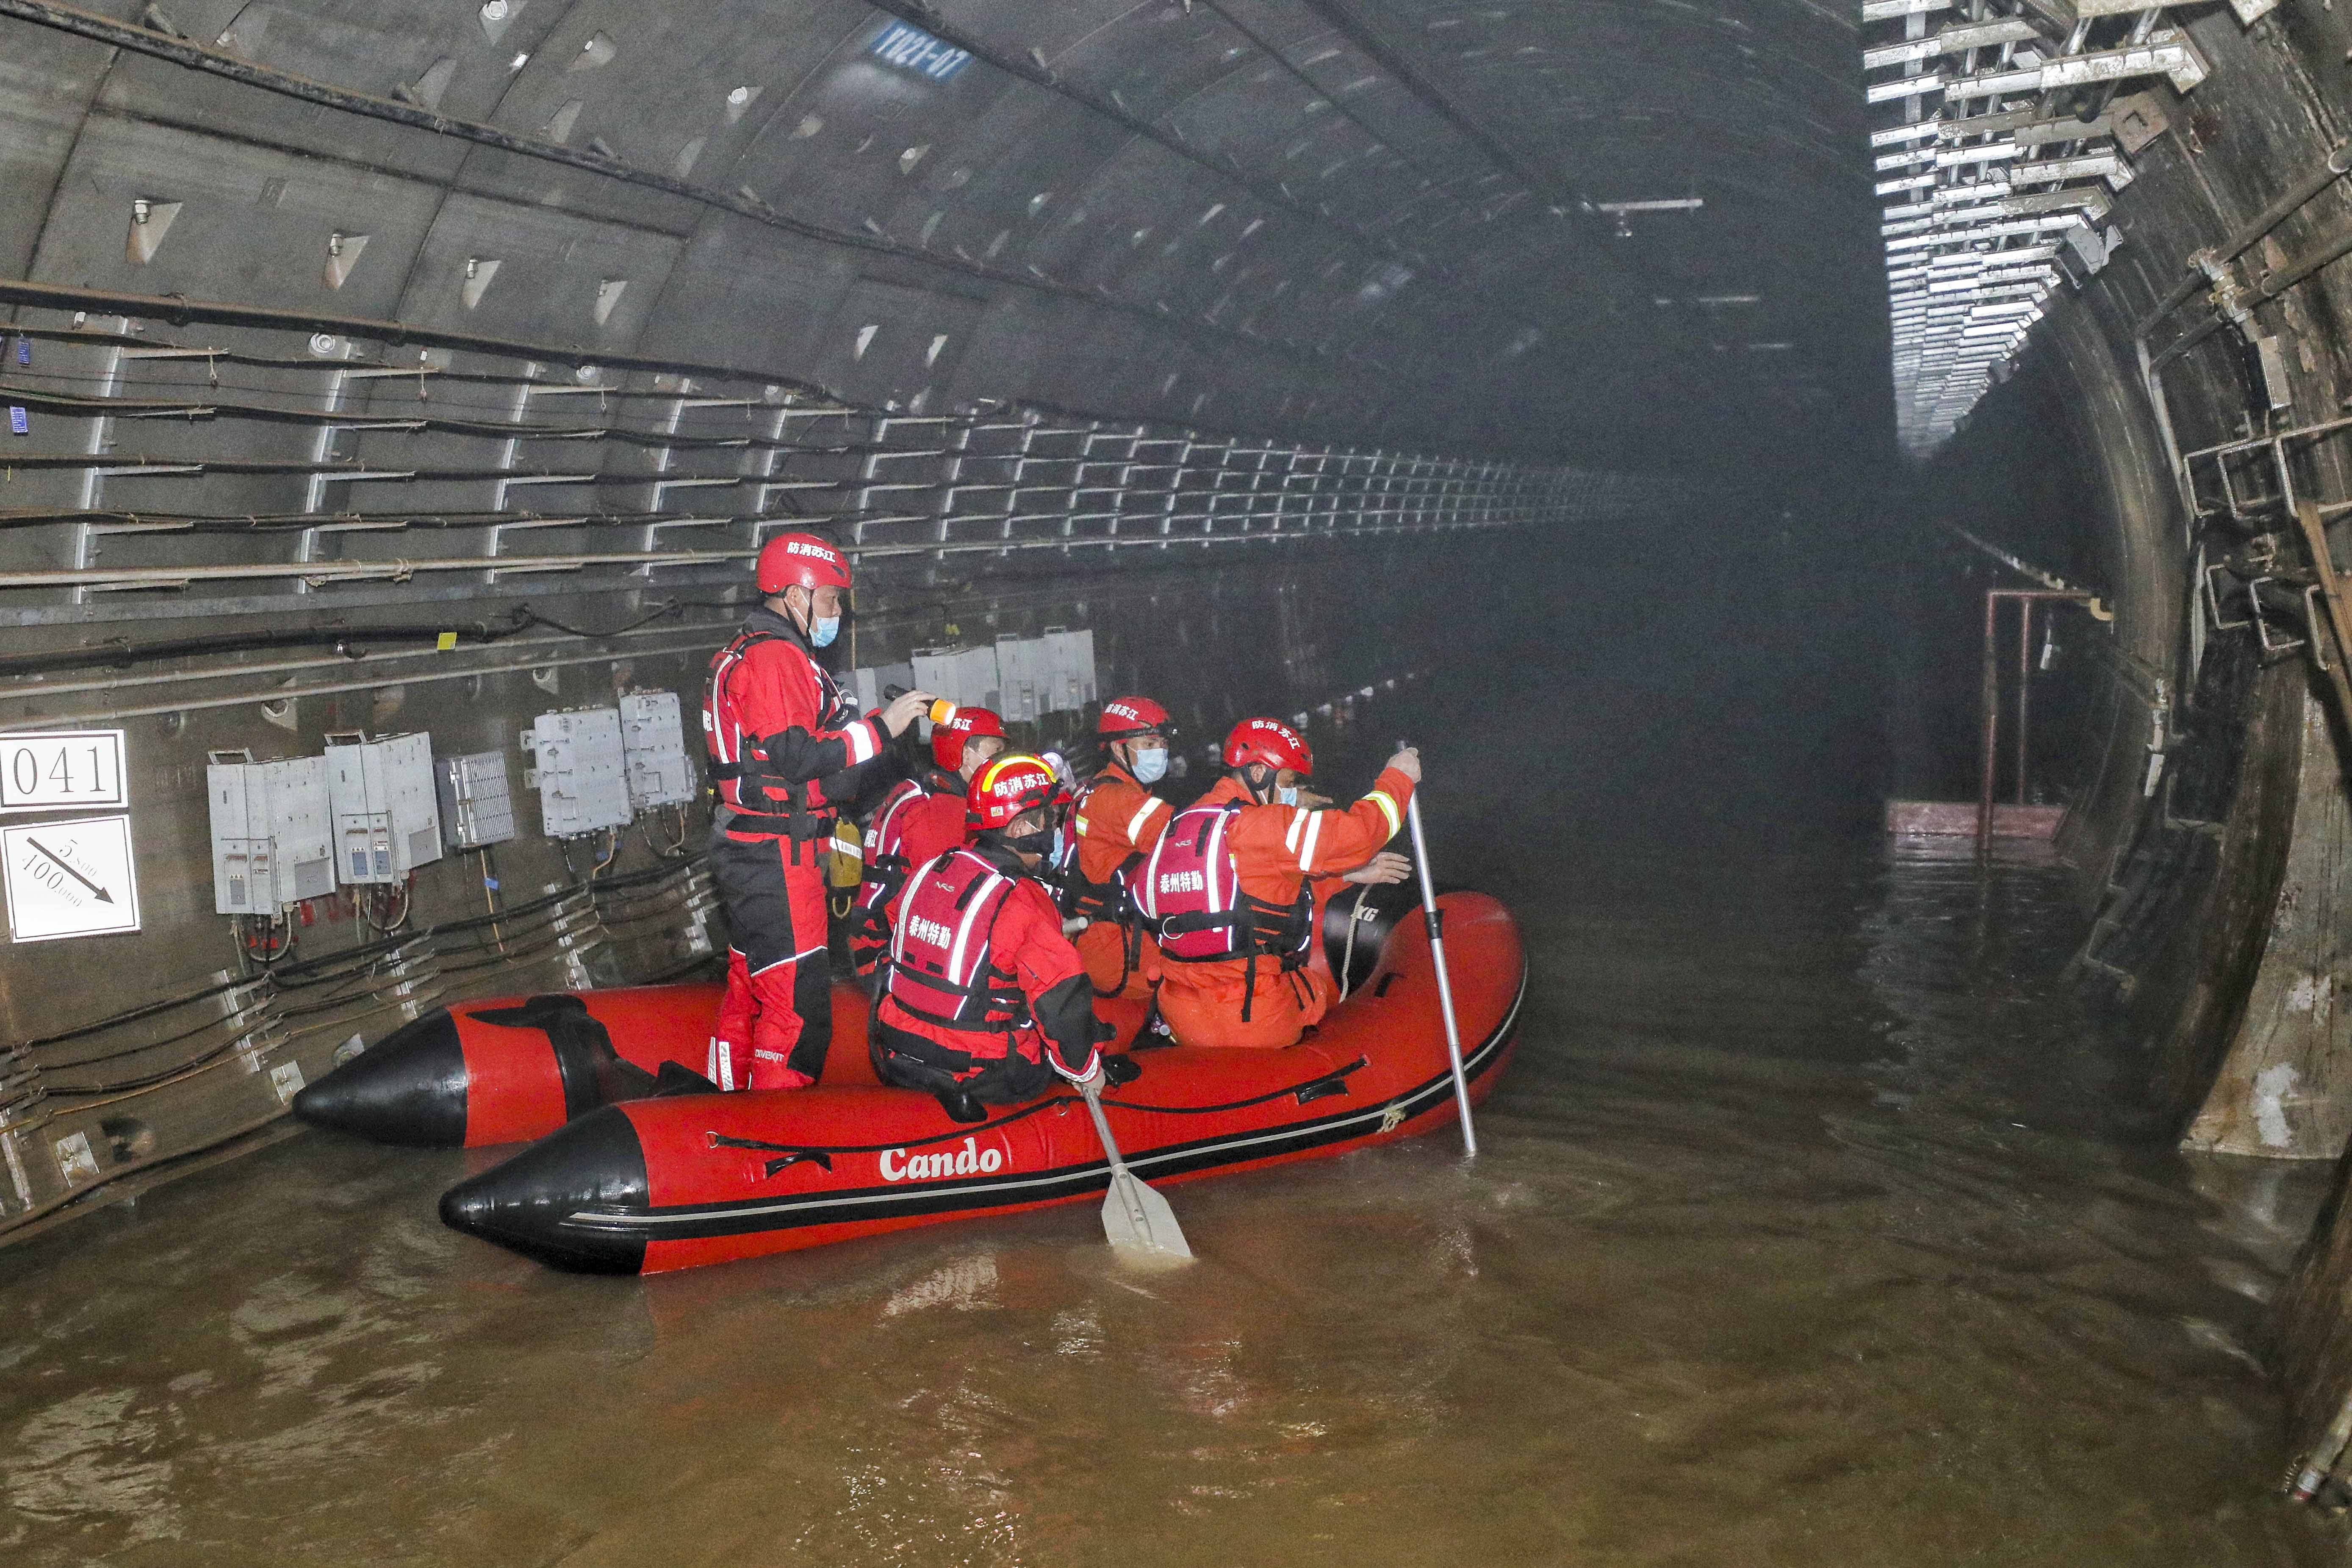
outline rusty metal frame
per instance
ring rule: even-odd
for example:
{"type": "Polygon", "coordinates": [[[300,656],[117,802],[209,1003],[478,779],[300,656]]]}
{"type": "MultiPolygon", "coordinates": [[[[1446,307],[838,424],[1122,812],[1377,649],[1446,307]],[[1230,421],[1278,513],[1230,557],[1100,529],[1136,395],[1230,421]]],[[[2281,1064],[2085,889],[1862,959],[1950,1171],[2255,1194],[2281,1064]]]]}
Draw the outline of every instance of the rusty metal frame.
{"type": "Polygon", "coordinates": [[[1977,841],[1980,852],[1988,850],[1991,841],[1999,753],[2000,658],[1998,644],[1999,605],[2005,600],[2020,602],[2018,711],[2016,746],[2016,804],[2026,803],[2029,750],[2032,610],[2037,601],[2087,603],[2095,596],[2080,591],[1995,589],[1985,591],[1983,653],[1980,711],[1980,770],[1977,841]]]}

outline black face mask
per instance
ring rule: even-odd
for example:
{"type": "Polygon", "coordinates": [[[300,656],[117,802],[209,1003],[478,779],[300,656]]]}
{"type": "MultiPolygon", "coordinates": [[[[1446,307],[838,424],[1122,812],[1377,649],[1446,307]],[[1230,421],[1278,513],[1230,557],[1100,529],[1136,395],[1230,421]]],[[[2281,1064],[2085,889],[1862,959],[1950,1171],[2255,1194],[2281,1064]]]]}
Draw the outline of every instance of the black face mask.
{"type": "Polygon", "coordinates": [[[1043,862],[1051,844],[1051,834],[1040,831],[1016,837],[1006,835],[1000,831],[990,835],[994,844],[1022,862],[1025,866],[1034,867],[1043,862]]]}

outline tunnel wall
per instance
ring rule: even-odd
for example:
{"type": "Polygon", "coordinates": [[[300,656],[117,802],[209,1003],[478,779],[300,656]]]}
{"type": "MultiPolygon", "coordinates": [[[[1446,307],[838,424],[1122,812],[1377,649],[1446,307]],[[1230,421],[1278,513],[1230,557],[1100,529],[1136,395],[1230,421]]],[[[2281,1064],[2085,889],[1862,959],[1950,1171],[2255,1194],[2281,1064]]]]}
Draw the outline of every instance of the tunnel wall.
{"type": "MultiPolygon", "coordinates": [[[[680,10],[606,0],[496,0],[487,5],[185,0],[166,19],[205,59],[254,68],[237,81],[147,52],[12,21],[0,76],[0,182],[15,195],[0,223],[0,275],[152,293],[311,308],[621,353],[647,345],[672,358],[782,365],[838,394],[921,413],[992,398],[1341,440],[1461,448],[1548,434],[1482,421],[1485,389],[1462,371],[1520,329],[1428,247],[1495,195],[1483,156],[1433,180],[1428,168],[1465,158],[1461,137],[1409,98],[1388,93],[1372,132],[1222,14],[1185,6],[924,7],[923,23],[962,47],[910,55],[891,42],[912,23],[855,0],[784,9],[741,0],[680,10]],[[125,242],[137,202],[151,203],[149,253],[125,242]],[[365,243],[338,277],[331,236],[365,243]],[[288,81],[332,85],[327,99],[288,96],[288,81]],[[458,121],[493,131],[497,145],[455,133],[458,121]]],[[[152,20],[140,0],[89,7],[129,25],[152,20]]],[[[1257,17],[1286,49],[1298,19],[1257,17]]]]}
{"type": "MultiPolygon", "coordinates": [[[[2352,269],[2333,267],[2253,310],[2247,331],[2225,328],[2166,365],[2166,345],[2212,311],[2203,289],[2161,321],[2150,319],[2200,250],[2219,245],[2343,143],[2347,22],[2325,4],[2291,0],[2245,31],[2220,10],[2190,24],[2213,74],[2189,96],[2157,89],[2168,126],[2133,159],[2138,180],[2116,204],[2125,244],[2103,271],[2039,326],[2009,378],[1992,390],[1919,480],[1922,515],[1965,525],[2107,597],[2116,612],[2108,655],[2073,673],[2092,718],[2068,737],[2077,786],[2067,841],[2097,917],[2077,970],[2116,1000],[2122,1026],[2150,1048],[2150,1099],[2177,1134],[2196,1113],[2252,1116],[2256,1107],[2210,1103],[2233,1042],[2250,1038],[2246,998],[2277,988],[2294,944],[2270,940],[2296,889],[2287,868],[2341,854],[2341,812],[2297,806],[2308,695],[2322,688],[2301,655],[2263,652],[2251,626],[2224,627],[2193,595],[2195,565],[2230,563],[2220,588],[2239,592],[2274,559],[2290,576],[2303,552],[2269,447],[2233,464],[2227,491],[2209,448],[2331,421],[2352,385],[2352,344],[2343,329],[2352,269]],[[1993,474],[2080,465],[2025,501],[1993,474]],[[2248,339],[2273,334],[2284,350],[2266,380],[2248,339]],[[2161,406],[2150,396],[2140,370],[2142,346],[2160,361],[2161,406]]],[[[2352,1279],[2352,1228],[2340,1197],[2315,1230],[2279,1318],[2278,1352],[2301,1441],[2315,1437],[2352,1380],[2346,1283],[2352,1279]]],[[[2280,222],[2231,273],[2250,288],[2326,247],[2352,213],[2341,179],[2280,222]]],[[[2295,492],[2332,504],[2348,496],[2338,439],[2325,430],[2283,444],[2295,492]]],[[[2273,604],[2265,631],[2283,645],[2305,630],[2297,615],[2273,604]]],[[[2332,958],[2317,983],[2333,990],[2352,980],[2332,958]]],[[[2222,1097],[2250,1095],[2252,1075],[2231,1072],[2222,1097]]],[[[2336,1062],[2316,1093],[2341,1093],[2346,1064],[2336,1062]]]]}

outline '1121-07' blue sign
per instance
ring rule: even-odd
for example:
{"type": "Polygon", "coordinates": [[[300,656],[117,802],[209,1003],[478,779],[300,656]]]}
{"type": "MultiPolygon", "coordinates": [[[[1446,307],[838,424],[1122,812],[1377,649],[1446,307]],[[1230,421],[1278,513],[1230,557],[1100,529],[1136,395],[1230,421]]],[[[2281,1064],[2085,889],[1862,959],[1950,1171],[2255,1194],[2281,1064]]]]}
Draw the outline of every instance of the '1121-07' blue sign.
{"type": "Polygon", "coordinates": [[[869,47],[868,53],[894,66],[939,81],[947,81],[963,69],[972,57],[969,51],[955,47],[927,33],[902,23],[893,23],[884,28],[869,47]]]}

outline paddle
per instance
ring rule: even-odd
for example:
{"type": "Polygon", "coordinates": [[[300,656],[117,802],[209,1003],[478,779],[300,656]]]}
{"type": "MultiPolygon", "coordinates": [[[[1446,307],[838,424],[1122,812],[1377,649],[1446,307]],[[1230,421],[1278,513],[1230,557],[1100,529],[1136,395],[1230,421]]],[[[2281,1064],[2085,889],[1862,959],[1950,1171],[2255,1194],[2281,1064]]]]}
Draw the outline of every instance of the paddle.
{"type": "Polygon", "coordinates": [[[1107,1240],[1117,1249],[1179,1260],[1189,1260],[1193,1257],[1175,1216],[1164,1197],[1136,1176],[1123,1161],[1099,1102],[1100,1075],[1081,1089],[1110,1166],[1111,1178],[1102,1214],[1107,1240]]]}
{"type": "Polygon", "coordinates": [[[1424,838],[1420,803],[1420,789],[1416,787],[1408,802],[1408,819],[1414,860],[1419,876],[1425,923],[1433,950],[1439,996],[1466,1155],[1475,1157],[1478,1152],[1454,1002],[1443,940],[1443,915],[1439,907],[1424,838]]]}

